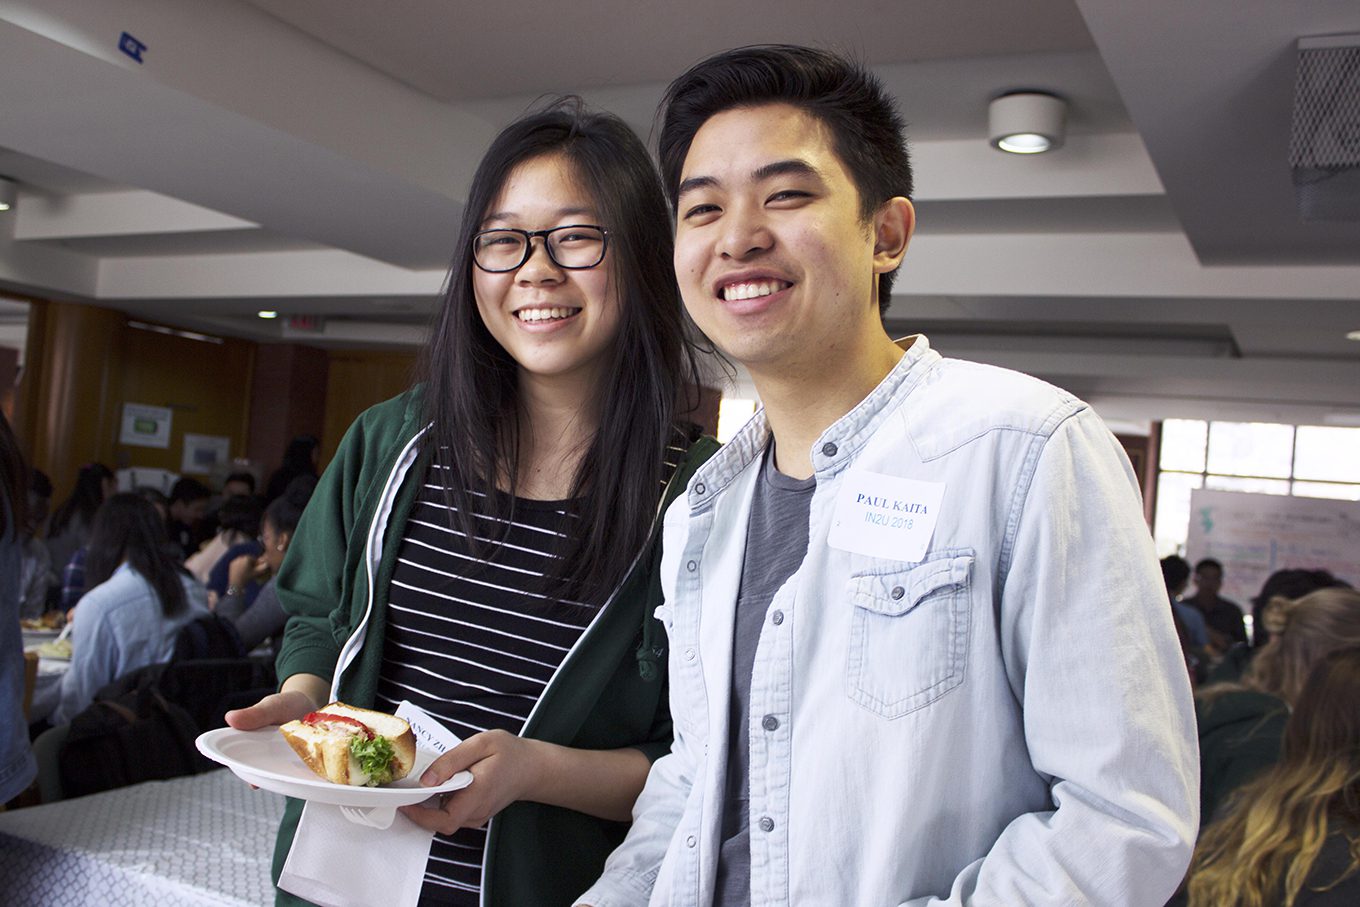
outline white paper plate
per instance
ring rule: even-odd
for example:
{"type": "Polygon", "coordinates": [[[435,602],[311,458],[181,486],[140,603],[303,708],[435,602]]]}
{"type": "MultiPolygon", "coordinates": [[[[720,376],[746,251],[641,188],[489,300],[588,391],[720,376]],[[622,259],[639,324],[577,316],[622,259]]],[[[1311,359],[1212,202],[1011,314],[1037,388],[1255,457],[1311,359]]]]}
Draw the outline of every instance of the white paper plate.
{"type": "Polygon", "coordinates": [[[315,775],[289,746],[276,726],[252,731],[222,728],[204,733],[196,739],[197,749],[207,757],[227,767],[241,779],[260,788],[300,799],[342,806],[361,807],[395,807],[417,804],[434,795],[459,790],[472,782],[473,776],[467,771],[457,773],[443,784],[435,787],[420,787],[419,777],[438,755],[425,749],[417,749],[414,769],[406,778],[383,787],[360,787],[334,784],[315,775]]]}

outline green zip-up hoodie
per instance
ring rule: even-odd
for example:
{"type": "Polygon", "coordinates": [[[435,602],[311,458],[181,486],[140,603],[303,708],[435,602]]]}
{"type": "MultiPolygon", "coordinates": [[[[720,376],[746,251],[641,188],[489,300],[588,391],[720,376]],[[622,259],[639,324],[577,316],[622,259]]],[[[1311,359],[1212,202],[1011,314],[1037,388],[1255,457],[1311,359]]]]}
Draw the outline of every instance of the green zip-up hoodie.
{"type": "MultiPolygon", "coordinates": [[[[278,597],[290,620],[277,664],[279,679],[303,672],[329,678],[341,667],[336,698],[364,708],[373,706],[383,647],[386,597],[404,528],[427,465],[415,442],[423,428],[420,388],[366,410],[348,430],[299,523],[276,582],[278,597]]],[[[719,446],[711,438],[696,440],[669,485],[649,541],[625,579],[557,670],[523,730],[523,736],[582,749],[613,749],[634,745],[654,761],[669,750],[672,734],[666,694],[664,631],[652,615],[661,602],[659,514],[685,487],[691,475],[719,446]]],[[[625,835],[628,825],[595,818],[571,810],[530,802],[516,802],[491,821],[483,867],[483,905],[568,905],[597,879],[605,860],[625,835]]],[[[289,799],[275,848],[273,876],[277,882],[299,820],[303,802],[289,799]]],[[[302,900],[279,890],[278,904],[302,904],[302,900]]]]}

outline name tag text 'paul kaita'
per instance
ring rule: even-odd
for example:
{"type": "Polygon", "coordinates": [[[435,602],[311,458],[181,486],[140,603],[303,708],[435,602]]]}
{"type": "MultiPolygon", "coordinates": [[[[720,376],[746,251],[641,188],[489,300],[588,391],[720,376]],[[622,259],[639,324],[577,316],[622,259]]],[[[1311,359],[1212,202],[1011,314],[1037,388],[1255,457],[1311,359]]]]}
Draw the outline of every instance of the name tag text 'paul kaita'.
{"type": "Polygon", "coordinates": [[[873,557],[907,561],[921,560],[933,534],[944,489],[944,483],[927,482],[865,471],[847,474],[838,494],[834,519],[828,541],[831,547],[873,557]]]}

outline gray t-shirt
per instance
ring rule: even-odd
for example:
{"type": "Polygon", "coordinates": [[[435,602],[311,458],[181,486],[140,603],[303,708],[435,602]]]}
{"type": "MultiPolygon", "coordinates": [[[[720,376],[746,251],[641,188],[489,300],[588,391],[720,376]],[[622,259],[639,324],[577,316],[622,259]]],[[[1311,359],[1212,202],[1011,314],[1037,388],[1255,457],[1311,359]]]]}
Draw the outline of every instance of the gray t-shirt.
{"type": "Polygon", "coordinates": [[[729,706],[729,747],[722,827],[722,840],[716,877],[714,907],[736,907],[750,904],[749,797],[749,717],[751,676],[758,642],[772,598],[803,561],[807,549],[810,505],[816,483],[814,476],[800,481],[782,474],[775,469],[773,438],[766,451],[754,492],[734,628],[731,696],[729,706]]]}

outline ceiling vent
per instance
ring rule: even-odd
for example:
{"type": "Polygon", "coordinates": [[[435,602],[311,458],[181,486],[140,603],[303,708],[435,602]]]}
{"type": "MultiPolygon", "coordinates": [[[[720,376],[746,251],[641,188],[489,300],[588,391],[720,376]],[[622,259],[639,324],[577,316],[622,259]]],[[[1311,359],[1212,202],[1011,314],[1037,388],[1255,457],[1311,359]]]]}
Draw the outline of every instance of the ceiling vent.
{"type": "Polygon", "coordinates": [[[1360,34],[1303,38],[1298,41],[1298,63],[1290,154],[1290,161],[1297,202],[1303,221],[1360,221],[1360,34]]]}

